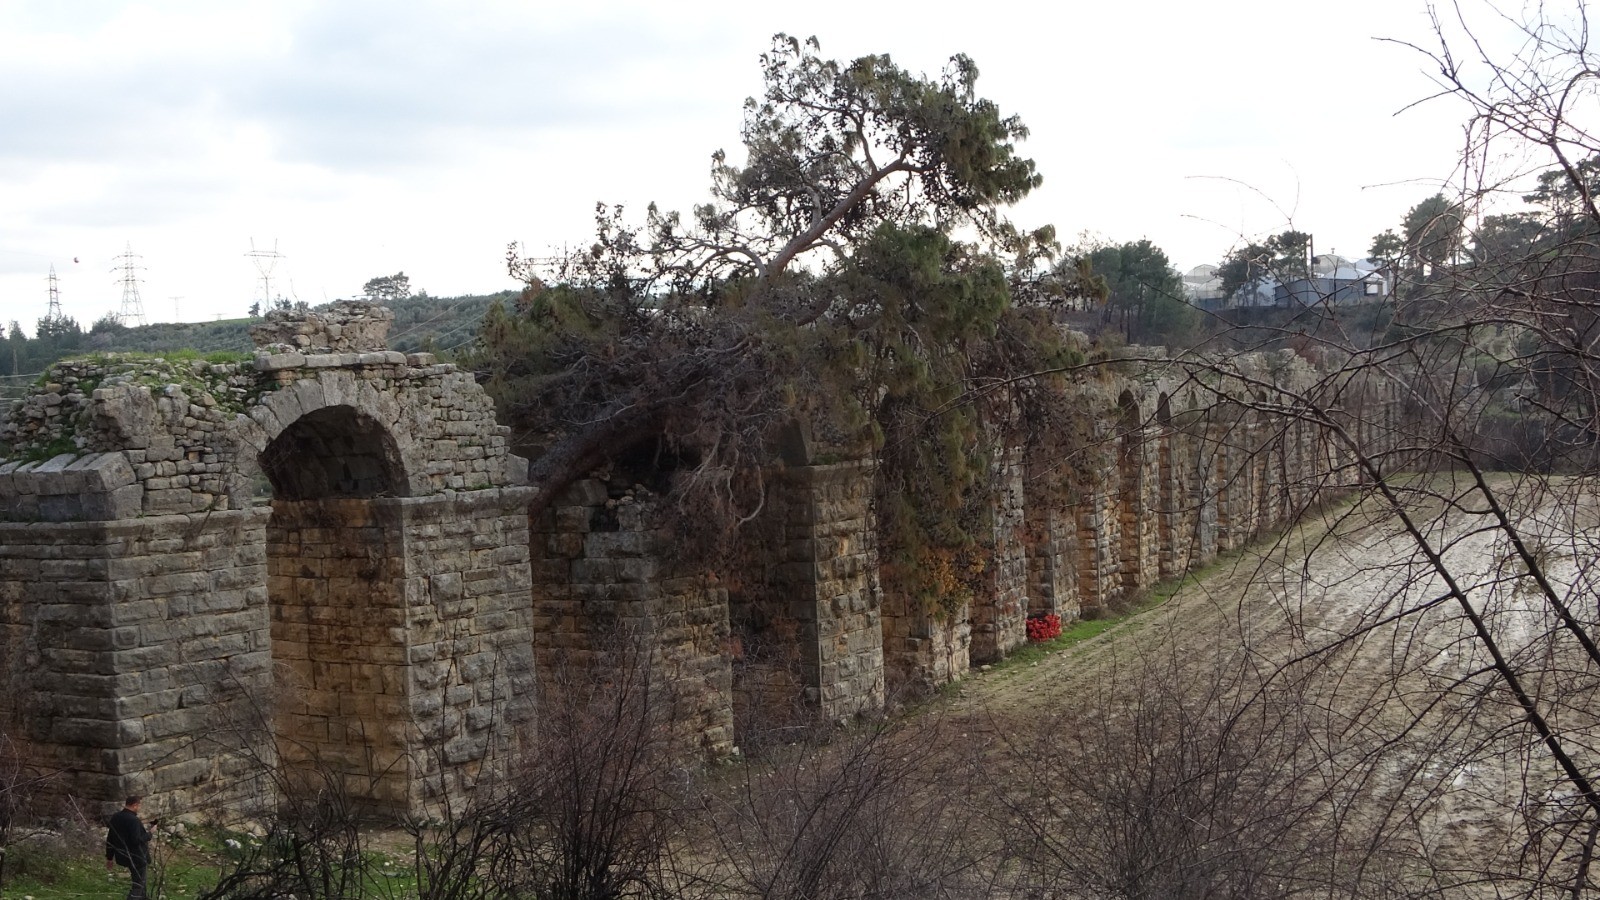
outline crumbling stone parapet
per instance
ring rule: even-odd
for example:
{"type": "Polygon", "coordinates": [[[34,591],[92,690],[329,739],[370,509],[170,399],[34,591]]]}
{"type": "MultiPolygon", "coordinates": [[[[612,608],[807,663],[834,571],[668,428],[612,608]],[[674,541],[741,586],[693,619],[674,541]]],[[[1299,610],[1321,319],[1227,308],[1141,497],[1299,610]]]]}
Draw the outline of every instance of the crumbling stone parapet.
{"type": "MultiPolygon", "coordinates": [[[[385,350],[387,334],[394,320],[393,312],[382,306],[365,301],[352,300],[337,302],[322,310],[275,309],[268,312],[261,323],[250,326],[251,337],[256,346],[277,352],[286,357],[301,354],[357,354],[385,350]]],[[[297,361],[294,366],[305,365],[297,361]]]]}

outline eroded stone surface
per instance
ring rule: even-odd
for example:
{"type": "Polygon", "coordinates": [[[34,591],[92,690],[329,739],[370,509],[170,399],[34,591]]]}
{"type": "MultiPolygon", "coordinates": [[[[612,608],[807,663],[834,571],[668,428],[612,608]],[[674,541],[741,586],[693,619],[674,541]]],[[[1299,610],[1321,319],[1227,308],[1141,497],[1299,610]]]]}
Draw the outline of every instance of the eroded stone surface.
{"type": "Polygon", "coordinates": [[[332,778],[357,802],[399,813],[421,813],[465,792],[512,749],[512,738],[532,708],[533,677],[525,463],[509,454],[490,401],[469,375],[427,356],[383,350],[389,312],[345,307],[326,315],[269,317],[272,334],[308,337],[242,364],[116,357],[60,363],[34,394],[14,405],[0,435],[14,457],[0,466],[0,716],[27,723],[32,744],[71,776],[73,794],[110,802],[129,793],[148,795],[154,810],[234,810],[270,800],[276,788],[322,790],[332,778]]]}
{"type": "MultiPolygon", "coordinates": [[[[1292,353],[1244,357],[1201,389],[1156,367],[1081,383],[1084,443],[1065,458],[1028,458],[1018,448],[993,447],[981,575],[965,603],[950,611],[926,609],[885,582],[876,552],[871,460],[814,464],[802,439],[772,462],[766,508],[742,533],[741,563],[687,558],[655,512],[667,499],[613,471],[577,482],[530,520],[526,470],[473,377],[426,355],[383,350],[386,315],[349,306],[317,317],[272,316],[253,363],[118,358],[62,363],[0,426],[10,457],[0,472],[0,714],[29,723],[27,737],[76,779],[72,790],[97,800],[146,793],[155,809],[240,807],[269,796],[267,766],[308,786],[330,777],[369,805],[415,814],[466,792],[513,748],[515,732],[535,714],[536,681],[554,703],[565,685],[626,677],[631,665],[663,691],[682,742],[713,754],[729,752],[744,733],[877,712],[902,691],[922,692],[1007,653],[1025,640],[1027,615],[1092,615],[1286,522],[1300,509],[1356,484],[1357,471],[1326,428],[1269,416],[1258,401],[1262,384],[1305,390],[1316,376],[1292,353]]],[[[1366,422],[1393,422],[1399,404],[1376,385],[1345,385],[1366,422]]]]}

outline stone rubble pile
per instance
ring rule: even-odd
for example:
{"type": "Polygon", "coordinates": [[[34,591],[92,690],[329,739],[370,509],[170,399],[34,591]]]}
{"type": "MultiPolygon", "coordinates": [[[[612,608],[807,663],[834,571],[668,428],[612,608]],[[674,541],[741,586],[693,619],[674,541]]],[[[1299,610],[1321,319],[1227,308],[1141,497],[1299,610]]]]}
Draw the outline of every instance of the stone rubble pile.
{"type": "Polygon", "coordinates": [[[366,301],[352,300],[338,302],[324,310],[310,311],[275,309],[266,314],[264,322],[250,326],[250,334],[256,346],[275,351],[294,351],[319,354],[338,353],[360,353],[385,350],[388,331],[394,320],[393,311],[366,301]]]}

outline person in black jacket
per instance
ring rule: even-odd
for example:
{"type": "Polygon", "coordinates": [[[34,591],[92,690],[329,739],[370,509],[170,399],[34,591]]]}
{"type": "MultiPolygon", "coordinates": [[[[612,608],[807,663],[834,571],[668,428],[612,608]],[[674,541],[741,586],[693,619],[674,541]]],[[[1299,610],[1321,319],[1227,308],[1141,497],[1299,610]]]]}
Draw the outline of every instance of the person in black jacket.
{"type": "Polygon", "coordinates": [[[113,863],[129,869],[132,883],[126,900],[146,900],[146,876],[149,860],[149,844],[151,835],[137,815],[142,801],[137,795],[126,798],[124,808],[111,816],[105,843],[106,867],[108,872],[113,871],[113,863]]]}

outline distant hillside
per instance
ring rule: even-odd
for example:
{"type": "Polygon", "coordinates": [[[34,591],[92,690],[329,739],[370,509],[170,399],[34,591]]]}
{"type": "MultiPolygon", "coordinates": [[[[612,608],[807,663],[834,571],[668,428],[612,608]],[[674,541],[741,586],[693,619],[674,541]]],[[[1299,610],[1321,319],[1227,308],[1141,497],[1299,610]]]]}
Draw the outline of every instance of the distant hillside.
{"type": "MultiPolygon", "coordinates": [[[[43,321],[32,337],[26,337],[14,326],[0,343],[0,396],[12,395],[56,360],[76,355],[116,352],[141,352],[159,355],[178,351],[246,353],[254,349],[247,329],[257,319],[245,318],[194,323],[164,323],[128,328],[101,322],[86,332],[73,320],[51,326],[43,321]]],[[[510,303],[517,296],[514,290],[496,294],[440,298],[422,294],[387,304],[397,317],[390,334],[389,347],[404,351],[428,350],[446,356],[474,340],[487,308],[497,299],[510,303]]]]}

